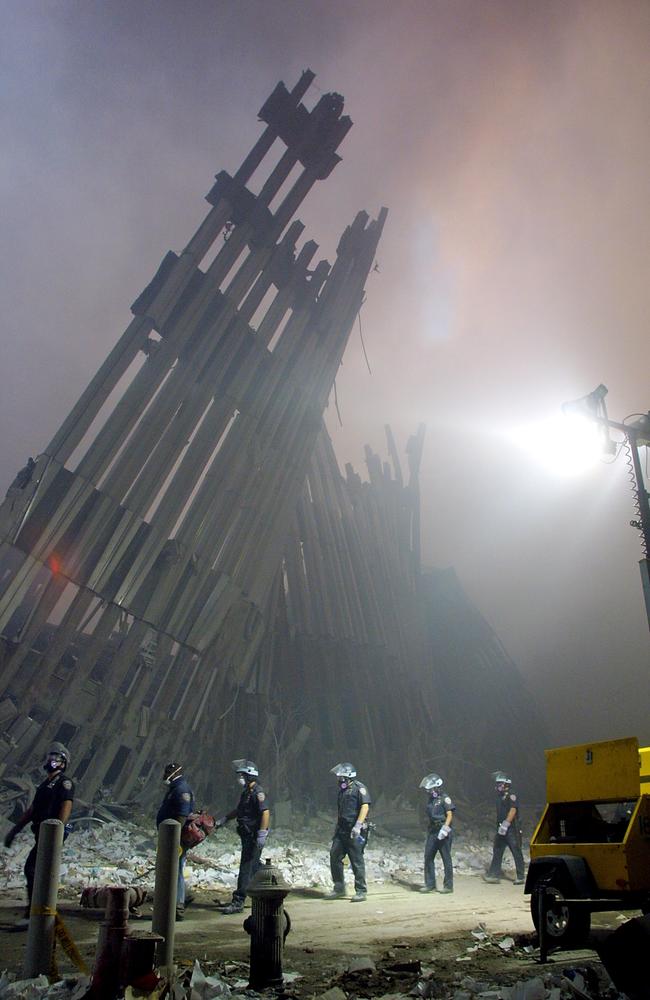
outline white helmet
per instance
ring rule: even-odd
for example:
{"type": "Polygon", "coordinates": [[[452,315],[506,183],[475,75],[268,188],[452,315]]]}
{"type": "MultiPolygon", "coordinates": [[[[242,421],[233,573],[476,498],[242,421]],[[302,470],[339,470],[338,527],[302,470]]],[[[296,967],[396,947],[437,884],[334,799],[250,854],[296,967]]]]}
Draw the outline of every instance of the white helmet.
{"type": "Polygon", "coordinates": [[[246,775],[250,777],[259,777],[259,772],[257,766],[253,761],[245,759],[237,759],[232,761],[233,769],[238,773],[246,775]]]}
{"type": "Polygon", "coordinates": [[[419,787],[428,791],[439,788],[444,784],[443,779],[436,773],[431,773],[423,778],[420,783],[419,787]]]}
{"type": "Polygon", "coordinates": [[[512,785],[512,781],[505,771],[498,770],[491,773],[496,784],[512,785]]]}
{"type": "Polygon", "coordinates": [[[329,772],[334,774],[338,777],[347,778],[352,778],[356,777],[356,768],[349,762],[345,762],[335,765],[329,772]]]}

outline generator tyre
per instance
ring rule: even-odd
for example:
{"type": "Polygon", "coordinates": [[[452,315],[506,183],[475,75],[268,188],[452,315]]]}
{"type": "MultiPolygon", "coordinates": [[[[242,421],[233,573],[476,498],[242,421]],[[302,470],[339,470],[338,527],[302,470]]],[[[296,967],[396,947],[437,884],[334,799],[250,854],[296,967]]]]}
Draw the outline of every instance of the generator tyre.
{"type": "Polygon", "coordinates": [[[541,880],[533,889],[531,895],[531,916],[536,930],[539,935],[539,912],[538,908],[539,892],[549,888],[555,898],[552,906],[548,910],[546,916],[546,932],[550,943],[564,948],[577,947],[584,945],[589,935],[591,923],[591,912],[584,907],[573,906],[564,901],[572,895],[571,887],[562,879],[541,880]]]}

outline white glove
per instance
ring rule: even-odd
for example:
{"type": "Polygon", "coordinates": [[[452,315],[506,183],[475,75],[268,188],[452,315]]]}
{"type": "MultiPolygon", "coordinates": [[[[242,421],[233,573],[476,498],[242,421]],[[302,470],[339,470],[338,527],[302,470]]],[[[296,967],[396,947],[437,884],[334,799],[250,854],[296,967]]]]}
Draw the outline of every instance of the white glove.
{"type": "Polygon", "coordinates": [[[358,839],[361,835],[362,825],[360,822],[356,822],[353,827],[351,831],[350,837],[354,840],[358,839]]]}
{"type": "Polygon", "coordinates": [[[498,834],[502,836],[506,836],[510,827],[511,823],[506,819],[501,822],[498,828],[498,834]]]}
{"type": "Polygon", "coordinates": [[[437,836],[437,840],[442,840],[448,837],[451,831],[451,827],[445,823],[440,829],[437,836]]]}
{"type": "Polygon", "coordinates": [[[257,847],[263,847],[267,838],[269,832],[268,828],[263,830],[261,829],[257,831],[257,847]]]}

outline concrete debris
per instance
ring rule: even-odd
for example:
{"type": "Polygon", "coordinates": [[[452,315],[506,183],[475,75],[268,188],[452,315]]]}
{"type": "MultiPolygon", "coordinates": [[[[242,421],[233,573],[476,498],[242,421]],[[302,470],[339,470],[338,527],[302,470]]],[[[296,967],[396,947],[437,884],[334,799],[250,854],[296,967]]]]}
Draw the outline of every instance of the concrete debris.
{"type": "Polygon", "coordinates": [[[339,987],[333,987],[322,993],[317,995],[316,1000],[347,1000],[345,992],[339,987]]]}
{"type": "MultiPolygon", "coordinates": [[[[62,895],[70,898],[89,886],[129,885],[151,890],[154,882],[156,837],[154,828],[114,819],[110,822],[102,820],[86,826],[76,825],[64,846],[61,871],[62,895]]],[[[318,823],[319,843],[314,842],[315,831],[306,823],[304,832],[299,835],[282,830],[273,831],[264,854],[291,884],[326,890],[331,888],[328,851],[323,847],[330,827],[318,823]]],[[[234,830],[226,829],[214,834],[189,853],[186,865],[186,878],[191,888],[212,890],[231,889],[235,886],[240,849],[240,843],[234,830]]],[[[399,837],[385,835],[370,842],[366,854],[366,867],[369,881],[382,884],[401,872],[412,884],[422,881],[422,845],[399,837]]],[[[34,841],[27,831],[14,840],[11,850],[0,853],[0,890],[14,890],[24,887],[23,864],[34,841]]],[[[491,855],[490,840],[484,835],[473,843],[464,831],[454,842],[454,870],[463,875],[485,870],[491,855]]]]}
{"type": "MultiPolygon", "coordinates": [[[[435,1000],[577,1000],[626,1000],[626,996],[616,990],[602,968],[582,967],[578,969],[569,968],[521,978],[515,983],[491,982],[465,975],[454,986],[441,981],[437,970],[419,980],[409,994],[397,992],[382,993],[381,988],[374,990],[386,968],[381,962],[378,968],[373,960],[365,956],[358,956],[347,963],[346,974],[357,974],[356,984],[363,983],[362,992],[358,994],[357,987],[351,987],[351,994],[375,997],[379,1000],[407,1000],[407,995],[435,1000]]],[[[196,959],[191,972],[188,968],[167,992],[171,1000],[211,1000],[241,996],[257,996],[247,987],[247,979],[241,978],[242,963],[227,963],[221,967],[223,974],[213,969],[207,974],[196,959]]],[[[0,978],[0,1000],[81,1000],[88,993],[89,981],[86,977],[64,980],[50,985],[45,976],[27,980],[17,980],[13,974],[1,973],[0,978]]],[[[348,994],[339,986],[333,986],[325,991],[314,995],[314,1000],[348,1000],[348,994]]],[[[284,971],[285,985],[301,978],[300,974],[284,971]]]]}
{"type": "Polygon", "coordinates": [[[10,973],[3,972],[0,976],[0,1000],[79,1000],[87,995],[90,983],[89,978],[84,976],[74,979],[67,979],[50,984],[47,977],[43,975],[28,980],[18,980],[10,973]]]}
{"type": "Polygon", "coordinates": [[[599,974],[594,968],[588,967],[580,970],[566,969],[559,973],[551,972],[519,979],[514,985],[501,982],[487,982],[465,974],[454,989],[438,982],[434,972],[431,977],[421,979],[410,992],[411,996],[449,1000],[577,1000],[627,1000],[625,994],[618,992],[602,969],[599,974]]]}
{"type": "Polygon", "coordinates": [[[366,956],[360,956],[349,960],[351,961],[347,964],[346,973],[371,972],[376,972],[376,966],[373,960],[366,956]]]}
{"type": "Polygon", "coordinates": [[[3,973],[0,982],[0,997],[4,1000],[34,1000],[44,995],[44,993],[49,987],[49,980],[45,975],[41,975],[35,978],[11,982],[10,978],[7,973],[3,973]]]}
{"type": "MultiPolygon", "coordinates": [[[[378,963],[366,956],[355,956],[337,971],[340,976],[357,976],[350,980],[350,993],[392,1000],[404,1000],[406,994],[428,1000],[624,1000],[601,967],[562,968],[542,974],[523,976],[513,985],[513,977],[488,981],[465,974],[467,967],[455,974],[453,983],[441,983],[434,955],[432,968],[421,968],[407,954],[401,961],[399,949],[409,947],[408,942],[395,942],[378,963]],[[382,993],[391,987],[390,977],[407,975],[412,988],[395,981],[394,988],[403,987],[404,993],[382,993]]],[[[60,896],[72,899],[86,887],[125,884],[139,888],[139,896],[153,889],[156,839],[153,826],[132,822],[103,820],[74,831],[64,845],[60,896]]],[[[305,822],[300,833],[274,829],[264,853],[292,886],[319,889],[331,888],[327,839],[330,828],[323,818],[305,822]]],[[[212,891],[231,889],[235,885],[240,843],[233,829],[215,833],[187,856],[186,875],[189,887],[212,891]]],[[[208,965],[205,972],[197,961],[169,991],[170,1000],[210,1000],[251,993],[247,988],[246,971],[242,963],[230,961],[216,969],[208,965]]],[[[422,845],[413,840],[385,834],[372,840],[366,853],[369,880],[376,883],[390,880],[395,872],[404,872],[413,885],[422,879],[422,845]]],[[[81,1000],[88,988],[88,979],[68,980],[50,985],[45,977],[23,981],[7,973],[0,975],[0,1000],[81,1000]]],[[[532,949],[529,939],[492,934],[480,923],[468,935],[468,945],[456,961],[470,964],[489,954],[518,957],[529,963],[532,949]]],[[[27,833],[17,838],[9,850],[0,852],[0,891],[24,889],[23,865],[34,839],[27,833]]],[[[490,859],[490,838],[472,841],[464,830],[454,845],[454,869],[465,874],[473,874],[479,858],[481,871],[490,859]]],[[[316,1000],[347,1000],[347,993],[337,985],[318,995],[316,1000]]],[[[287,984],[299,975],[285,973],[287,984]]],[[[91,892],[86,897],[100,899],[91,892]]]]}
{"type": "Polygon", "coordinates": [[[213,1000],[214,997],[228,997],[231,993],[231,988],[221,976],[217,974],[205,976],[197,959],[195,960],[190,983],[190,993],[189,1000],[213,1000]]]}
{"type": "Polygon", "coordinates": [[[545,987],[543,980],[539,976],[524,982],[518,983],[510,989],[508,1000],[547,1000],[548,992],[545,987]]]}

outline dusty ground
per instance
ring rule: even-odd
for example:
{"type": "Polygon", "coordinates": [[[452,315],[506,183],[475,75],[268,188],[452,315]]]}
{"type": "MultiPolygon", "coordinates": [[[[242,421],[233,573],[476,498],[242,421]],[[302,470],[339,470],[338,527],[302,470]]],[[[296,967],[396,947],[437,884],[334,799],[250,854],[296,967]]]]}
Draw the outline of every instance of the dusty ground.
{"type": "MultiPolygon", "coordinates": [[[[297,996],[310,996],[336,984],[361,996],[407,993],[419,979],[416,965],[401,971],[392,967],[420,961],[423,970],[437,968],[443,981],[456,985],[466,976],[512,983],[527,975],[540,974],[531,947],[534,942],[528,896],[509,882],[487,886],[477,875],[456,876],[454,895],[419,894],[417,885],[392,882],[370,887],[368,901],[356,905],[347,900],[326,901],[317,889],[294,889],[285,902],[293,925],[285,947],[284,970],[301,974],[289,989],[297,996]],[[341,974],[347,959],[369,955],[379,966],[371,976],[341,974]],[[506,935],[514,937],[517,945],[505,954],[497,945],[506,935]],[[470,932],[481,924],[490,937],[479,944],[470,932]]],[[[242,928],[243,915],[222,916],[214,904],[218,894],[203,891],[187,910],[185,920],[177,925],[175,957],[180,965],[190,965],[197,957],[206,971],[213,967],[224,969],[223,963],[241,963],[241,976],[246,977],[249,940],[242,928]]],[[[25,934],[8,929],[20,912],[20,893],[13,893],[0,902],[0,966],[19,973],[22,962],[25,934]]],[[[92,963],[100,912],[83,910],[73,901],[61,901],[60,910],[63,920],[85,959],[92,963]]],[[[594,953],[564,954],[553,959],[558,969],[572,962],[596,961],[594,953]]],[[[142,920],[132,922],[136,930],[150,930],[150,906],[144,905],[142,920]]],[[[62,954],[60,961],[61,974],[74,971],[62,954]]],[[[608,914],[611,926],[616,926],[616,914],[608,914]]]]}

